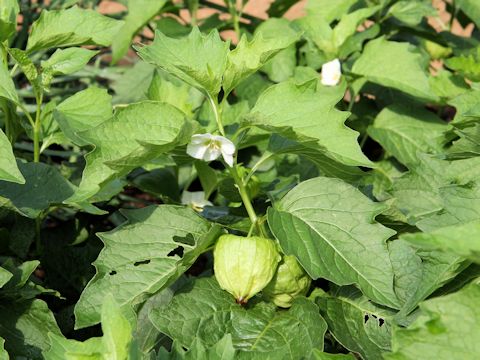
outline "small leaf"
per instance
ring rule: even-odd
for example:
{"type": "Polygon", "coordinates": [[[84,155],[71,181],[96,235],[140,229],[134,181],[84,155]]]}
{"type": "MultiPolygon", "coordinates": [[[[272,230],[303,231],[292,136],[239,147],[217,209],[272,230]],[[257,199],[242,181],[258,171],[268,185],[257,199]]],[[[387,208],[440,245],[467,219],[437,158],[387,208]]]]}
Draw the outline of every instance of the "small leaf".
{"type": "Polygon", "coordinates": [[[58,49],[52,54],[48,60],[41,62],[42,68],[51,71],[52,75],[66,75],[74,73],[84,68],[86,64],[90,61],[90,59],[98,53],[98,51],[89,50],[84,48],[77,48],[73,47],[73,48],[62,49],[58,49]]]}
{"type": "Polygon", "coordinates": [[[0,43],[1,43],[8,39],[16,31],[17,25],[17,17],[20,10],[19,4],[17,0],[0,0],[0,43]]]}
{"type": "Polygon", "coordinates": [[[402,22],[408,25],[413,26],[420,24],[423,18],[429,16],[436,16],[437,14],[435,9],[432,5],[421,0],[403,0],[397,2],[392,5],[388,11],[388,13],[402,22]]]}
{"type": "Polygon", "coordinates": [[[105,295],[113,291],[116,301],[122,306],[136,305],[144,300],[145,295],[151,295],[168,286],[189,268],[200,254],[206,250],[220,234],[220,228],[198,216],[192,209],[176,206],[164,205],[123,212],[130,222],[108,233],[98,234],[106,245],[95,262],[97,273],[84,290],[75,308],[76,327],[81,328],[95,324],[100,321],[100,313],[105,295]],[[136,248],[135,252],[131,252],[132,246],[136,248]]]}
{"type": "Polygon", "coordinates": [[[82,45],[95,45],[108,46],[112,43],[113,38],[123,24],[123,21],[116,20],[102,15],[97,11],[82,9],[75,6],[66,10],[42,11],[39,18],[33,23],[31,32],[28,38],[27,49],[29,53],[35,51],[57,47],[68,47],[82,45]]]}
{"type": "Polygon", "coordinates": [[[7,67],[3,62],[0,62],[0,97],[4,98],[16,104],[20,102],[14,84],[7,67]]]}
{"type": "Polygon", "coordinates": [[[374,218],[385,209],[384,205],[373,202],[352,186],[336,179],[318,177],[304,182],[293,189],[278,203],[268,211],[268,223],[273,234],[278,239],[283,250],[288,255],[294,255],[313,279],[325,278],[339,285],[356,284],[368,298],[381,304],[399,309],[400,304],[393,288],[394,274],[386,242],[395,232],[376,222],[374,218]]]}
{"type": "Polygon", "coordinates": [[[137,49],[139,56],[144,60],[159,67],[169,73],[176,76],[191,85],[203,91],[214,99],[220,91],[223,75],[225,71],[227,62],[227,57],[229,50],[229,43],[221,41],[218,31],[214,30],[207,35],[203,35],[198,28],[193,28],[190,34],[186,37],[178,39],[169,38],[157,30],[154,41],[151,45],[142,47],[137,49]]]}

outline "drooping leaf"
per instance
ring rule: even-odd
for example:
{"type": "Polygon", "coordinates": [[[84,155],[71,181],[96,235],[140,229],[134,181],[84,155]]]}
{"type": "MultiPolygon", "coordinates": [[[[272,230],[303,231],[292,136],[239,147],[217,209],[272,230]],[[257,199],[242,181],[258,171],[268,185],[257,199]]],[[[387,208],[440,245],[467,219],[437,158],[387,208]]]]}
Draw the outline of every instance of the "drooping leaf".
{"type": "Polygon", "coordinates": [[[394,274],[386,242],[395,232],[376,222],[373,218],[386,209],[384,205],[373,202],[352,186],[337,179],[319,177],[303,182],[293,189],[278,203],[268,211],[268,221],[271,231],[279,241],[282,248],[286,254],[295,256],[312,278],[325,278],[339,285],[356,284],[367,297],[379,303],[398,309],[400,304],[393,287],[394,274]]]}
{"type": "Polygon", "coordinates": [[[425,358],[444,360],[458,359],[475,360],[480,352],[479,342],[477,340],[480,336],[480,328],[478,324],[480,320],[480,313],[478,303],[480,296],[480,286],[474,283],[455,293],[426,301],[420,304],[421,314],[416,321],[406,328],[394,327],[393,332],[392,353],[384,355],[385,359],[392,360],[403,360],[425,358]]]}
{"type": "Polygon", "coordinates": [[[198,28],[193,28],[190,34],[186,37],[178,39],[169,38],[157,30],[154,41],[151,45],[143,47],[137,49],[139,56],[145,61],[155,65],[204,92],[213,98],[217,96],[220,90],[223,75],[225,71],[227,62],[227,57],[229,50],[229,43],[221,41],[218,31],[214,30],[207,35],[203,35],[198,28]]]}
{"type": "Polygon", "coordinates": [[[338,89],[316,89],[317,82],[312,81],[298,86],[293,82],[289,81],[272,86],[264,91],[247,117],[247,123],[254,125],[270,132],[280,134],[284,137],[291,139],[323,152],[328,156],[344,164],[352,166],[365,166],[369,167],[373,165],[362,152],[356,140],[358,133],[345,126],[344,122],[349,113],[337,110],[334,106],[343,96],[343,92],[338,89]]]}
{"type": "Polygon", "coordinates": [[[71,47],[73,48],[62,49],[58,49],[51,55],[49,59],[41,62],[41,65],[44,71],[50,71],[54,75],[65,75],[74,73],[84,68],[91,58],[96,55],[99,51],[88,50],[90,49],[71,47]]]}
{"type": "Polygon", "coordinates": [[[39,360],[43,359],[41,352],[50,348],[50,342],[48,336],[49,332],[57,335],[61,334],[60,330],[57,325],[54,316],[45,303],[41,300],[32,300],[34,301],[6,302],[2,301],[0,305],[0,337],[5,338],[5,348],[13,359],[27,358],[28,359],[39,360]]]}
{"type": "Polygon", "coordinates": [[[115,63],[123,57],[127,52],[135,34],[143,28],[148,22],[151,19],[160,11],[165,4],[167,0],[148,1],[150,0],[129,0],[127,5],[128,9],[128,13],[125,19],[125,24],[121,27],[119,32],[114,37],[112,45],[112,62],[115,63]]]}
{"type": "Polygon", "coordinates": [[[0,180],[14,182],[20,184],[25,184],[25,179],[18,168],[15,159],[10,142],[2,130],[0,128],[0,180]]]}
{"type": "Polygon", "coordinates": [[[402,238],[407,241],[418,247],[435,250],[439,250],[454,254],[471,260],[478,263],[480,262],[480,222],[477,220],[469,222],[463,223],[456,225],[439,228],[429,232],[421,233],[402,234],[402,238]]]}
{"type": "Polygon", "coordinates": [[[383,109],[375,119],[373,125],[368,128],[368,133],[372,138],[383,146],[383,148],[405,165],[409,166],[419,163],[417,152],[438,154],[442,152],[442,145],[444,134],[447,128],[447,124],[443,122],[431,112],[415,107],[410,108],[404,105],[393,105],[383,109]]]}
{"type": "Polygon", "coordinates": [[[422,66],[421,55],[415,52],[408,43],[395,42],[386,40],[383,36],[379,38],[371,41],[366,45],[362,54],[353,65],[352,72],[358,75],[364,76],[367,80],[380,85],[393,88],[428,101],[436,101],[438,100],[432,91],[429,84],[426,70],[422,66]]]}
{"type": "Polygon", "coordinates": [[[38,217],[41,212],[47,209],[54,204],[59,204],[71,196],[74,192],[75,187],[63,177],[55,167],[42,163],[25,163],[19,162],[18,166],[25,180],[25,184],[18,184],[10,182],[0,181],[0,204],[11,209],[16,211],[22,215],[32,218],[38,217]]]}
{"type": "Polygon", "coordinates": [[[317,305],[305,298],[296,299],[289,311],[277,312],[272,304],[260,303],[246,309],[235,303],[230,294],[221,289],[214,278],[200,278],[182,288],[167,306],[158,309],[150,314],[154,324],[161,332],[165,333],[181,345],[189,348],[193,346],[197,340],[201,340],[206,346],[213,346],[227,334],[231,333],[233,346],[239,351],[239,358],[266,358],[297,359],[309,356],[314,349],[323,349],[323,337],[326,330],[326,324],[319,314],[317,305]]]}
{"type": "Polygon", "coordinates": [[[179,110],[168,104],[156,102],[141,102],[119,109],[113,117],[97,126],[78,134],[81,139],[95,146],[94,150],[86,155],[86,164],[78,190],[67,202],[74,203],[89,199],[101,190],[101,188],[111,180],[125,175],[135,168],[140,166],[177,146],[185,144],[190,138],[192,125],[185,120],[185,115],[179,110]]]}
{"type": "Polygon", "coordinates": [[[88,145],[88,142],[81,138],[78,133],[94,128],[112,117],[113,113],[111,102],[112,98],[106,90],[92,86],[79,92],[68,98],[58,105],[53,113],[55,119],[58,123],[64,135],[77,145],[88,145]]]}
{"type": "Polygon", "coordinates": [[[27,51],[30,52],[57,47],[68,47],[82,45],[97,45],[106,46],[110,45],[115,35],[123,24],[123,21],[116,20],[103,15],[96,11],[83,9],[75,6],[65,10],[42,11],[39,18],[33,23],[31,32],[28,38],[27,51]]]}
{"type": "Polygon", "coordinates": [[[99,236],[106,245],[94,264],[97,270],[95,277],[88,284],[75,308],[76,324],[77,329],[99,323],[101,306],[107,293],[114,292],[116,301],[122,306],[136,305],[144,301],[144,296],[153,294],[168,286],[190,267],[199,255],[207,249],[220,234],[219,227],[199,217],[192,209],[175,206],[165,205],[124,212],[129,221],[128,223],[108,233],[100,233],[99,236]],[[138,249],[133,253],[132,248],[138,249]]]}
{"type": "Polygon", "coordinates": [[[320,308],[320,312],[327,322],[329,330],[337,340],[345,347],[353,352],[361,354],[364,359],[382,360],[382,353],[390,350],[391,334],[391,328],[393,321],[394,311],[376,305],[363,296],[360,291],[352,287],[341,287],[330,296],[325,295],[316,298],[316,302],[320,308]]]}
{"type": "Polygon", "coordinates": [[[7,67],[1,60],[0,63],[0,97],[4,98],[16,104],[20,102],[14,84],[7,67]]]}

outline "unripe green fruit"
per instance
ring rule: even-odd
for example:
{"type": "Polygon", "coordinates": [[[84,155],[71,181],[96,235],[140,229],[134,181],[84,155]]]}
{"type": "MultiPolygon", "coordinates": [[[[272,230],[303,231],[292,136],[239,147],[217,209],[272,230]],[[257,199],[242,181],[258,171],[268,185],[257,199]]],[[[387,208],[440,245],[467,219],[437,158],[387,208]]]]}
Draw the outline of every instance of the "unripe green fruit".
{"type": "Polygon", "coordinates": [[[233,235],[222,235],[218,240],[214,250],[214,270],[216,278],[221,288],[227,291],[233,295],[238,303],[244,304],[252,297],[259,292],[270,282],[274,275],[281,257],[277,250],[277,247],[274,241],[266,238],[258,237],[244,237],[233,235]]]}
{"type": "Polygon", "coordinates": [[[311,284],[311,279],[298,262],[294,256],[287,256],[285,255],[278,267],[277,271],[272,280],[264,289],[263,293],[266,298],[276,304],[277,306],[287,308],[291,306],[295,297],[306,294],[311,284]]]}

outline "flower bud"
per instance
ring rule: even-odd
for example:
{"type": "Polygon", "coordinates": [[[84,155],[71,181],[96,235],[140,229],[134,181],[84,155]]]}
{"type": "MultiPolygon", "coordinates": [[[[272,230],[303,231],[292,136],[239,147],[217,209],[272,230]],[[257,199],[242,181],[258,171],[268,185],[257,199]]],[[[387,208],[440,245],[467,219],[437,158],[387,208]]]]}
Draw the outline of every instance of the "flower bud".
{"type": "Polygon", "coordinates": [[[311,284],[311,279],[298,262],[294,256],[287,256],[285,255],[278,267],[277,271],[272,280],[265,288],[263,292],[264,296],[278,306],[286,308],[290,307],[295,297],[306,294],[311,284]]]}
{"type": "Polygon", "coordinates": [[[221,288],[232,294],[235,298],[237,303],[244,304],[252,297],[259,292],[270,282],[274,275],[281,257],[277,250],[276,243],[272,240],[260,237],[244,237],[233,235],[222,235],[218,240],[214,250],[214,270],[216,278],[221,288]]]}

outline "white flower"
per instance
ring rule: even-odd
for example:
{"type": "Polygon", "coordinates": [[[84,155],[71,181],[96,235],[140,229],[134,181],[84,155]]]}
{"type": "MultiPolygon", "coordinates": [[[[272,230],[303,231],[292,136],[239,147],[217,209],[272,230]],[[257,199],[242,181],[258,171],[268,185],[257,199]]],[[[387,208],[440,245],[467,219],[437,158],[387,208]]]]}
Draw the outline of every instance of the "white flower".
{"type": "Polygon", "coordinates": [[[194,210],[201,212],[205,206],[213,206],[213,204],[205,198],[205,194],[203,191],[191,192],[187,191],[183,191],[181,198],[181,203],[187,205],[191,206],[194,210]]]}
{"type": "Polygon", "coordinates": [[[322,65],[321,76],[321,83],[326,86],[334,86],[338,84],[340,80],[341,76],[341,65],[339,60],[335,59],[322,65]]]}
{"type": "Polygon", "coordinates": [[[235,145],[231,141],[224,137],[207,133],[205,134],[199,134],[193,135],[190,142],[187,147],[187,153],[194,158],[206,161],[216,160],[221,155],[226,163],[231,167],[233,164],[233,155],[235,151],[235,145]]]}

